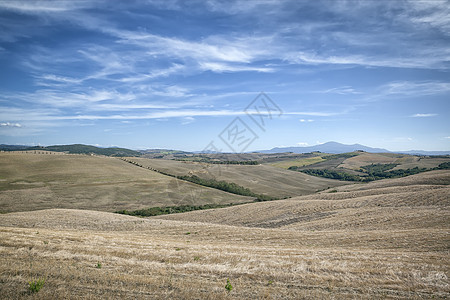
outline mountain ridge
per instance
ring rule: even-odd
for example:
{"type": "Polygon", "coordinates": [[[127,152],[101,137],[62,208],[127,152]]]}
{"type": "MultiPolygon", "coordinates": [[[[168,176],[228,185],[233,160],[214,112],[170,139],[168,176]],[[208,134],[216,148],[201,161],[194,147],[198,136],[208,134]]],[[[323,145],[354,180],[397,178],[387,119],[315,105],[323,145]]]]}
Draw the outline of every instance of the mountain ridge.
{"type": "Polygon", "coordinates": [[[433,151],[417,150],[395,151],[390,151],[383,148],[379,148],[371,147],[359,144],[344,144],[332,141],[321,144],[312,146],[306,146],[302,147],[298,146],[288,147],[275,147],[269,150],[252,151],[254,152],[265,153],[276,153],[291,152],[301,154],[301,153],[320,152],[327,153],[338,154],[357,151],[363,151],[373,153],[395,153],[417,155],[450,155],[450,151],[433,151]]]}
{"type": "MultiPolygon", "coordinates": [[[[73,153],[86,154],[90,153],[111,156],[139,156],[143,154],[168,152],[179,153],[188,153],[203,154],[216,152],[194,151],[188,151],[168,149],[157,149],[151,148],[143,150],[132,150],[127,148],[115,147],[101,147],[83,144],[58,145],[44,146],[10,145],[6,144],[0,144],[0,151],[21,151],[34,150],[51,151],[73,153]]],[[[312,146],[275,147],[268,150],[251,151],[247,153],[267,153],[265,154],[290,152],[299,154],[303,153],[318,152],[336,154],[358,151],[358,150],[373,153],[394,153],[416,155],[450,155],[450,150],[446,151],[407,150],[403,151],[392,151],[382,148],[371,147],[356,143],[354,144],[345,144],[333,141],[321,144],[312,146]]]]}

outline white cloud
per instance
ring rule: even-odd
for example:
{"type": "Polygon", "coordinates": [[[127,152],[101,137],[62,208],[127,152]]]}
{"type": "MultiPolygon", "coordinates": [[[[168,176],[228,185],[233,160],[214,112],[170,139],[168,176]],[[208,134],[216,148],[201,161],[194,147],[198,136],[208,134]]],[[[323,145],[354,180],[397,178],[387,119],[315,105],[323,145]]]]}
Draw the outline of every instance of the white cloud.
{"type": "Polygon", "coordinates": [[[184,117],[182,123],[180,124],[185,125],[190,124],[194,122],[195,122],[195,118],[191,117],[184,117]]]}
{"type": "Polygon", "coordinates": [[[22,125],[18,123],[2,122],[4,123],[0,123],[0,127],[7,127],[18,128],[22,127],[22,125]]]}
{"type": "Polygon", "coordinates": [[[303,123],[304,122],[312,122],[315,120],[309,119],[300,119],[299,121],[303,123]]]}
{"type": "Polygon", "coordinates": [[[171,97],[188,97],[193,96],[193,94],[189,94],[189,90],[186,88],[185,88],[178,86],[174,86],[163,87],[163,89],[153,91],[153,94],[158,96],[171,97]]]}
{"type": "Polygon", "coordinates": [[[163,77],[167,77],[173,74],[176,74],[181,72],[187,68],[183,65],[179,64],[172,64],[172,66],[168,68],[162,69],[154,70],[149,73],[142,73],[138,75],[132,76],[126,75],[122,78],[118,80],[126,83],[133,82],[139,82],[147,80],[152,79],[163,77]]]}
{"type": "Polygon", "coordinates": [[[392,140],[395,142],[409,142],[414,140],[413,138],[409,137],[396,137],[392,140]]]}
{"type": "Polygon", "coordinates": [[[450,82],[429,81],[425,82],[399,81],[395,81],[387,84],[381,87],[384,94],[389,95],[394,95],[398,94],[412,96],[421,96],[437,94],[446,93],[450,92],[450,82]]]}
{"type": "Polygon", "coordinates": [[[14,1],[0,1],[0,9],[18,11],[22,13],[35,14],[50,13],[54,13],[74,10],[89,7],[93,5],[92,1],[38,1],[21,1],[18,0],[14,1]]]}
{"type": "Polygon", "coordinates": [[[448,34],[450,31],[450,20],[448,17],[450,14],[450,6],[448,5],[448,1],[413,1],[409,0],[408,2],[415,14],[411,17],[411,21],[415,23],[434,27],[439,29],[448,34]]]}
{"type": "Polygon", "coordinates": [[[435,51],[434,55],[426,55],[426,49],[408,56],[406,55],[401,57],[385,55],[384,56],[372,54],[344,55],[318,54],[311,50],[310,51],[292,52],[285,55],[283,59],[293,64],[308,65],[319,65],[323,64],[332,65],[357,65],[373,67],[415,68],[432,69],[446,69],[445,65],[442,63],[448,60],[449,50],[434,49],[427,51],[431,53],[435,51]]]}
{"type": "MultiPolygon", "coordinates": [[[[29,121],[43,121],[86,120],[133,120],[156,119],[161,119],[165,120],[171,118],[187,118],[192,121],[190,118],[201,117],[216,117],[239,116],[244,116],[248,113],[260,113],[255,111],[246,111],[248,112],[234,110],[194,109],[177,109],[171,108],[154,110],[153,108],[151,112],[142,112],[142,109],[135,109],[130,111],[130,113],[125,113],[124,110],[119,110],[117,114],[106,114],[107,111],[99,109],[102,104],[96,108],[105,113],[101,115],[97,114],[82,113],[76,114],[61,114],[60,110],[56,108],[50,109],[43,109],[39,110],[33,109],[4,108],[0,114],[0,119],[9,120],[25,119],[29,121]]],[[[308,113],[298,112],[284,112],[284,114],[293,115],[303,115],[308,113]]],[[[316,112],[311,114],[325,116],[329,115],[317,112],[316,112]]],[[[306,119],[305,122],[311,122],[314,120],[306,119]]],[[[109,108],[108,104],[104,104],[104,108],[109,108]]]]}
{"type": "Polygon", "coordinates": [[[342,95],[353,94],[360,94],[362,93],[355,90],[355,89],[350,86],[345,86],[341,87],[333,88],[322,91],[319,92],[322,93],[333,93],[342,95]]]}
{"type": "Polygon", "coordinates": [[[300,142],[296,144],[302,147],[305,147],[310,145],[306,142],[300,142]]]}
{"type": "Polygon", "coordinates": [[[411,117],[432,117],[437,116],[437,114],[431,113],[418,113],[410,116],[411,117]]]}
{"type": "Polygon", "coordinates": [[[325,117],[339,115],[345,113],[343,112],[323,112],[319,111],[311,112],[303,112],[300,111],[296,112],[283,112],[284,115],[295,115],[314,116],[325,117]]]}
{"type": "Polygon", "coordinates": [[[203,70],[207,71],[207,70],[219,73],[226,72],[241,72],[246,71],[267,72],[272,72],[276,71],[272,68],[262,67],[254,67],[243,65],[234,65],[221,63],[211,62],[202,62],[199,67],[203,70]]]}

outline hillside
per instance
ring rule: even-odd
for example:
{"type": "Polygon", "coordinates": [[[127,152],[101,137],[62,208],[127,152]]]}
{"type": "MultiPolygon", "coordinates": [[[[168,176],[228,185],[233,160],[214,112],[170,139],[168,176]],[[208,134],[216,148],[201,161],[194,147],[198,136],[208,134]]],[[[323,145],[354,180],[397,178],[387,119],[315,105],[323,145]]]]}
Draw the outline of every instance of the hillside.
{"type": "Polygon", "coordinates": [[[172,220],[192,221],[239,226],[267,228],[279,228],[295,230],[388,230],[392,228],[408,230],[422,228],[450,228],[450,212],[448,208],[450,201],[450,171],[433,171],[402,178],[340,187],[317,194],[270,202],[250,204],[215,210],[199,211],[176,215],[161,216],[157,218],[172,220]]]}
{"type": "Polygon", "coordinates": [[[44,151],[61,152],[72,154],[92,154],[108,156],[116,156],[120,157],[127,156],[139,156],[142,154],[136,151],[124,148],[114,147],[105,148],[88,145],[80,144],[64,145],[42,146],[24,146],[4,145],[0,145],[0,150],[5,151],[31,151],[40,152],[44,151]]]}
{"type": "MultiPolygon", "coordinates": [[[[0,295],[6,299],[251,299],[419,299],[446,298],[450,293],[448,250],[450,246],[450,170],[429,171],[406,177],[361,183],[334,186],[320,192],[283,200],[245,204],[224,208],[144,218],[109,213],[114,210],[145,208],[157,205],[187,204],[243,202],[251,199],[188,183],[126,162],[117,158],[45,152],[38,153],[0,153],[0,209],[14,212],[0,214],[0,295]],[[46,280],[41,290],[33,295],[29,290],[29,281],[46,280]],[[228,279],[232,286],[231,292],[224,289],[228,279]]],[[[138,158],[139,162],[165,167],[176,172],[210,173],[221,178],[258,178],[260,187],[272,180],[271,190],[288,183],[287,188],[295,187],[286,175],[298,174],[311,181],[315,177],[266,165],[221,165],[163,160],[149,160],[138,158]]],[[[305,179],[298,185],[309,184],[305,179]]]]}
{"type": "Polygon", "coordinates": [[[145,219],[102,212],[58,209],[13,213],[0,215],[0,244],[2,251],[0,258],[0,293],[7,299],[35,298],[44,299],[86,298],[121,299],[169,298],[188,299],[393,299],[445,299],[450,293],[448,274],[450,267],[448,258],[449,236],[449,171],[433,171],[404,178],[340,187],[336,193],[329,191],[287,200],[249,204],[228,208],[145,219]],[[46,283],[40,292],[31,297],[27,291],[28,282],[43,277],[46,283]],[[224,288],[228,278],[234,288],[229,292],[224,288]]]}
{"type": "Polygon", "coordinates": [[[136,167],[116,158],[95,156],[58,154],[40,151],[41,154],[12,152],[0,153],[0,212],[24,211],[51,208],[65,208],[88,209],[103,211],[113,211],[125,209],[140,209],[155,206],[165,206],[191,204],[251,202],[252,198],[231,194],[214,189],[203,187],[160,174],[152,171],[136,167]]]}
{"type": "Polygon", "coordinates": [[[286,170],[268,165],[237,165],[215,164],[186,161],[138,158],[126,158],[131,161],[136,162],[145,167],[149,167],[166,173],[181,176],[185,175],[190,176],[196,176],[206,179],[213,179],[221,181],[232,182],[247,188],[258,194],[263,194],[278,198],[290,197],[300,195],[310,194],[320,190],[345,184],[347,183],[334,180],[326,179],[286,170]]]}

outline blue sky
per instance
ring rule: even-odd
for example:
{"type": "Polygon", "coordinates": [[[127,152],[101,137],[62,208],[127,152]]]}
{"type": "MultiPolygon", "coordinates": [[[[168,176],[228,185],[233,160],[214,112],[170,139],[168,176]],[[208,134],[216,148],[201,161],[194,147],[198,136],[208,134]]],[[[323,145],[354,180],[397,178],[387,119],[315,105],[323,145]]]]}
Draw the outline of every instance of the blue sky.
{"type": "Polygon", "coordinates": [[[350,144],[356,143],[393,150],[450,150],[450,1],[144,1],[0,1],[0,143],[13,144],[43,145],[81,143],[104,146],[121,146],[135,149],[162,148],[201,150],[211,146],[223,151],[248,151],[283,146],[304,146],[333,141],[350,144]]]}

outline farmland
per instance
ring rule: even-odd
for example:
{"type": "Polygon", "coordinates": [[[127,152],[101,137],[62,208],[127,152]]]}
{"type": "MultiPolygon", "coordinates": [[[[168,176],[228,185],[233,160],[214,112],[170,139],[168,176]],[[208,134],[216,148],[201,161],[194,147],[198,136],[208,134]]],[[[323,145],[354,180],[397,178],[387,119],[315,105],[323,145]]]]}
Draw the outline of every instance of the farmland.
{"type": "Polygon", "coordinates": [[[346,183],[344,182],[320,178],[286,170],[268,165],[227,165],[185,161],[138,158],[126,158],[131,161],[136,162],[144,167],[148,167],[170,174],[181,176],[185,175],[192,176],[194,175],[206,179],[212,179],[235,183],[249,189],[254,192],[267,195],[278,198],[290,197],[300,195],[310,194],[322,189],[341,185],[346,183]]]}
{"type": "Polygon", "coordinates": [[[207,204],[211,203],[220,204],[237,203],[251,201],[253,198],[231,194],[214,189],[204,187],[162,175],[152,171],[136,167],[116,158],[101,156],[73,155],[61,154],[7,153],[0,153],[0,211],[5,212],[34,210],[52,208],[68,208],[87,209],[112,212],[122,209],[140,209],[155,206],[164,206],[190,204],[207,204]]]}
{"type": "MultiPolygon", "coordinates": [[[[330,299],[404,299],[447,298],[450,292],[448,250],[450,243],[448,232],[450,228],[450,170],[435,170],[400,178],[379,180],[368,183],[351,183],[319,178],[265,164],[253,165],[223,165],[201,162],[185,162],[163,159],[133,158],[138,165],[117,158],[67,154],[1,153],[0,204],[4,213],[0,215],[0,293],[4,299],[146,299],[150,298],[217,299],[330,299]],[[291,198],[257,203],[250,197],[245,197],[198,185],[153,171],[149,167],[174,174],[211,174],[217,179],[234,181],[247,186],[246,178],[260,178],[260,183],[251,186],[254,192],[277,191],[276,185],[286,184],[291,198]],[[181,203],[198,205],[211,203],[222,204],[235,203],[239,205],[143,218],[112,213],[120,209],[140,209],[158,206],[182,205],[181,203]],[[41,291],[31,293],[28,282],[44,281],[41,291]],[[183,198],[189,191],[206,197],[183,198]],[[327,184],[319,185],[313,180],[324,180],[327,184]],[[263,190],[270,181],[276,182],[263,190]]],[[[365,158],[361,165],[372,163],[365,158]]],[[[428,164],[434,167],[441,160],[428,164]]],[[[357,156],[343,159],[340,164],[357,156]]]]}

